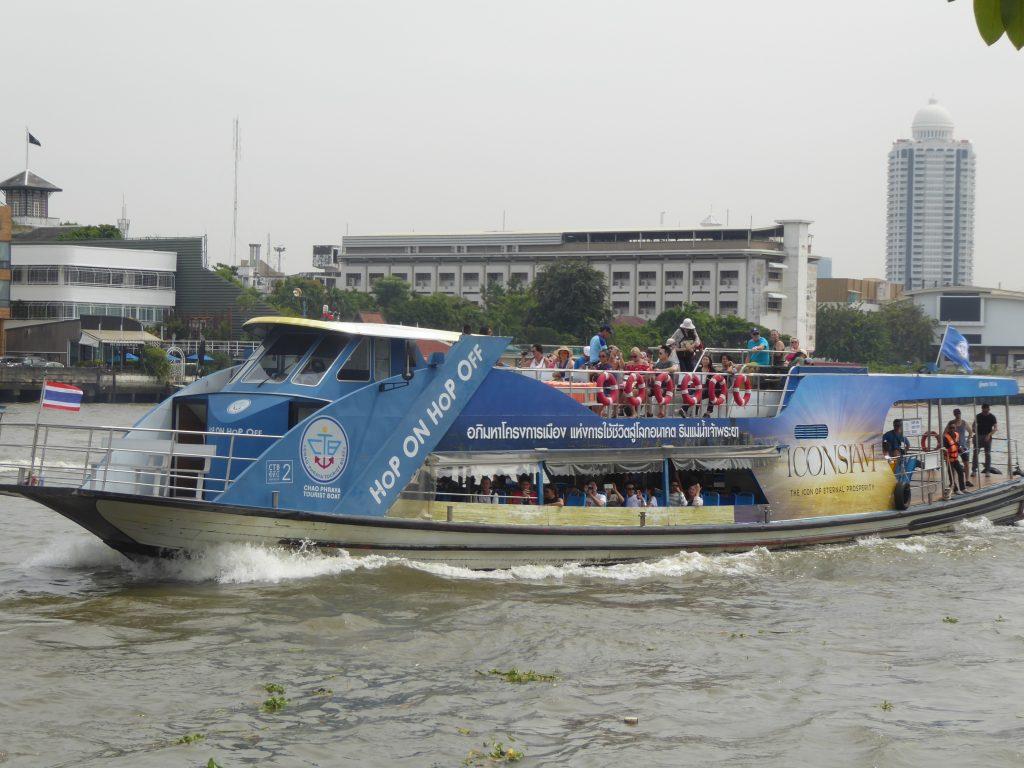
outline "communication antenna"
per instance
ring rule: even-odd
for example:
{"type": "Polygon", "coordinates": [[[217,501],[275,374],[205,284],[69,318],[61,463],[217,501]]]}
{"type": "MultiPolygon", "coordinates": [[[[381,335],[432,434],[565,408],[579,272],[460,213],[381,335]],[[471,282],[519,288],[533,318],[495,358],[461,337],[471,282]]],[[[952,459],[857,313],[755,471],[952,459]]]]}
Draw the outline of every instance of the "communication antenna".
{"type": "Polygon", "coordinates": [[[232,266],[237,266],[237,234],[238,212],[238,178],[240,158],[240,127],[237,115],[233,122],[233,141],[234,163],[234,187],[233,210],[232,233],[231,248],[232,266]]]}
{"type": "Polygon", "coordinates": [[[122,196],[122,203],[121,216],[117,221],[117,226],[123,239],[127,239],[130,225],[130,221],[127,216],[125,200],[124,194],[122,196]]]}
{"type": "Polygon", "coordinates": [[[275,246],[274,250],[277,254],[277,271],[281,274],[283,274],[282,269],[282,254],[287,248],[283,246],[275,246]]]}

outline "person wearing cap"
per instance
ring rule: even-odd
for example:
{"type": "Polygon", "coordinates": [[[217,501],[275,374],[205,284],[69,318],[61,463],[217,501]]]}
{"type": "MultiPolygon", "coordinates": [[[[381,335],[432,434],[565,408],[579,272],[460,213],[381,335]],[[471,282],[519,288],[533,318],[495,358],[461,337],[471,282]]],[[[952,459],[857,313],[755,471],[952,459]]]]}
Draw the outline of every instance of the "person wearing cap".
{"type": "Polygon", "coordinates": [[[704,348],[692,318],[684,318],[675,332],[666,340],[666,344],[675,351],[680,367],[680,371],[689,372],[694,370],[696,355],[704,348]]]}
{"type": "Polygon", "coordinates": [[[592,366],[598,362],[600,351],[608,347],[608,340],[613,332],[610,325],[603,324],[597,334],[592,337],[589,347],[589,362],[592,366]]]}
{"type": "Polygon", "coordinates": [[[554,380],[561,381],[565,379],[565,375],[562,371],[573,369],[572,352],[567,346],[561,346],[555,352],[552,367],[557,371],[553,376],[554,380]]]}
{"type": "Polygon", "coordinates": [[[750,363],[760,366],[770,366],[770,357],[768,341],[761,336],[758,328],[751,328],[750,334],[750,338],[747,343],[747,349],[750,350],[749,357],[750,363]]]}

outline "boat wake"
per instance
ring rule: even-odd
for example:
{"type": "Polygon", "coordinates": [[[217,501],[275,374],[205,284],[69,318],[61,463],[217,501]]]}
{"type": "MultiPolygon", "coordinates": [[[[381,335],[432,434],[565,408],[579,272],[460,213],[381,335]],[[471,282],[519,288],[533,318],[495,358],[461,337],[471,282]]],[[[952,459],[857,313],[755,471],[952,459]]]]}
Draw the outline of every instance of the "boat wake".
{"type": "Polygon", "coordinates": [[[849,544],[773,553],[763,548],[732,554],[707,555],[685,551],[656,561],[611,565],[587,565],[576,563],[557,565],[525,565],[504,569],[481,571],[447,564],[373,555],[354,557],[344,550],[326,554],[314,548],[295,549],[241,544],[215,546],[183,558],[132,562],[94,539],[75,536],[62,539],[25,560],[22,565],[27,568],[60,568],[74,570],[120,570],[132,580],[233,584],[270,584],[386,569],[402,569],[444,579],[460,580],[559,583],[571,580],[622,582],[649,580],[675,580],[705,576],[745,579],[793,564],[793,560],[809,557],[850,557],[858,548],[880,553],[912,555],[964,553],[1009,537],[1024,544],[1024,526],[995,526],[985,519],[960,523],[954,534],[900,539],[866,537],[849,544]]]}

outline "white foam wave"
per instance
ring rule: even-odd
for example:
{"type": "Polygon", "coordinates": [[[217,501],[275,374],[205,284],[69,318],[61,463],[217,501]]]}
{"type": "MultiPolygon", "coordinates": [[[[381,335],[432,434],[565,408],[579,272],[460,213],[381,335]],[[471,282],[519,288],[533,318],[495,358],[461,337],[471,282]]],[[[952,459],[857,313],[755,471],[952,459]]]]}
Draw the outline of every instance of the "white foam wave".
{"type": "Polygon", "coordinates": [[[979,517],[977,518],[964,520],[957,523],[954,529],[958,533],[962,532],[969,533],[987,533],[996,531],[997,527],[991,520],[985,517],[979,517]]]}
{"type": "Polygon", "coordinates": [[[858,538],[854,544],[859,547],[886,550],[892,549],[901,552],[913,554],[925,553],[929,551],[927,545],[922,537],[912,537],[904,539],[888,538],[875,535],[858,538]]]}
{"type": "Polygon", "coordinates": [[[57,538],[45,549],[27,558],[21,565],[28,568],[67,568],[72,569],[120,566],[128,562],[124,557],[96,538],[82,536],[57,538]]]}

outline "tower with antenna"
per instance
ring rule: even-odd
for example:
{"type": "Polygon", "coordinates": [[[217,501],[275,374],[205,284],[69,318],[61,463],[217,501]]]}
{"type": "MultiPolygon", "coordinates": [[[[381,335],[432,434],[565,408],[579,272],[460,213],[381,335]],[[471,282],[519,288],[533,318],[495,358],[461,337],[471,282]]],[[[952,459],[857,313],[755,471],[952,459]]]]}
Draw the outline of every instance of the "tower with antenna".
{"type": "Polygon", "coordinates": [[[123,239],[127,239],[130,226],[130,221],[127,216],[125,199],[123,194],[122,196],[122,203],[121,216],[117,221],[117,226],[123,239]]]}
{"type": "Polygon", "coordinates": [[[240,157],[240,127],[237,115],[233,122],[233,142],[234,164],[234,185],[232,230],[231,249],[231,266],[237,266],[237,239],[238,217],[238,180],[240,157]]]}

